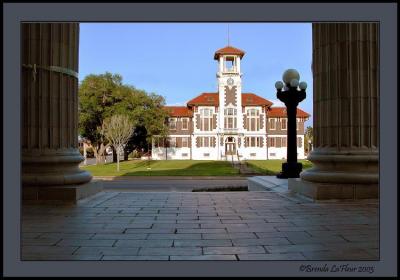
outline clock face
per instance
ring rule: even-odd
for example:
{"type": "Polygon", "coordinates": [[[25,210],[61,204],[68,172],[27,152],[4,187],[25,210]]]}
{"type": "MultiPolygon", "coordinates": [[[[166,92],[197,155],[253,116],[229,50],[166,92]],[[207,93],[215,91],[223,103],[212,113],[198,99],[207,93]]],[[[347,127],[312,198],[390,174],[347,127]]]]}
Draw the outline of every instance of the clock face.
{"type": "Polygon", "coordinates": [[[232,78],[228,78],[227,83],[229,85],[233,85],[234,84],[234,80],[232,78]]]}

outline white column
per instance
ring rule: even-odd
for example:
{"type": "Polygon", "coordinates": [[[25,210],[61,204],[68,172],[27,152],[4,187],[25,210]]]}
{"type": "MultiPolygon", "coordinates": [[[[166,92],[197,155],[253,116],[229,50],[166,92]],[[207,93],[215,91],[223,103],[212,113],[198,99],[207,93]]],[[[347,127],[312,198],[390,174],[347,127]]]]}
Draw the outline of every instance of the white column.
{"type": "Polygon", "coordinates": [[[223,56],[220,56],[219,59],[219,70],[220,74],[223,72],[224,66],[223,56]]]}

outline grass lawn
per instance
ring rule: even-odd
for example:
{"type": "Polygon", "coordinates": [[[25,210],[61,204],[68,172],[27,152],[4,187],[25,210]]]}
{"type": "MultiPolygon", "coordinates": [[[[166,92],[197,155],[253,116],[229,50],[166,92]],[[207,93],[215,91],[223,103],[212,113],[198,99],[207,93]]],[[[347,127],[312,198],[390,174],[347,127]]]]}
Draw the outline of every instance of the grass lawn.
{"type": "Polygon", "coordinates": [[[153,160],[149,161],[145,160],[132,160],[120,162],[120,170],[118,173],[116,163],[110,163],[102,165],[94,165],[81,167],[81,168],[90,172],[94,176],[231,176],[240,175],[237,169],[234,169],[229,162],[223,161],[184,160],[153,160]]]}
{"type": "MultiPolygon", "coordinates": [[[[283,160],[249,160],[245,162],[249,167],[257,172],[261,173],[265,175],[275,175],[279,173],[282,169],[282,163],[287,161],[283,160]]],[[[306,160],[299,160],[303,165],[303,170],[307,169],[312,167],[312,163],[310,161],[306,160]]]]}

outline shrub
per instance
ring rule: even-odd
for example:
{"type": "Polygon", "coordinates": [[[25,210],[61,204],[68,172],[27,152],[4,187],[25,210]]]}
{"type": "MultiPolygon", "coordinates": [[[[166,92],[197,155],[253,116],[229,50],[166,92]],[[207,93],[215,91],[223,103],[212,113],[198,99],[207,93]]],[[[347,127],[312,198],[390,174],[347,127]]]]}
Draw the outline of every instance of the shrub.
{"type": "Polygon", "coordinates": [[[90,147],[86,149],[86,154],[87,158],[94,158],[94,153],[93,148],[90,147]]]}
{"type": "Polygon", "coordinates": [[[128,156],[130,158],[139,158],[141,157],[141,153],[139,151],[135,150],[131,152],[128,156]]]}

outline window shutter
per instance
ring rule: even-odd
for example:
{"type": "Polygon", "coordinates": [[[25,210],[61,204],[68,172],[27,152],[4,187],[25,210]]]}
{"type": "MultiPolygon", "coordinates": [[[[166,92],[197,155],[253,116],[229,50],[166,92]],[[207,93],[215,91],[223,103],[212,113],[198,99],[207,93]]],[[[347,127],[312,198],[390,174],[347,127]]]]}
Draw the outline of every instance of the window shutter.
{"type": "Polygon", "coordinates": [[[217,115],[215,114],[213,114],[212,125],[212,129],[216,129],[217,127],[217,123],[216,125],[217,121],[217,115]]]}
{"type": "Polygon", "coordinates": [[[206,137],[202,138],[204,139],[204,145],[202,146],[209,147],[211,146],[210,139],[211,141],[211,137],[206,137]]]}
{"type": "Polygon", "coordinates": [[[279,147],[277,148],[281,147],[281,137],[277,137],[276,140],[276,147],[279,147]]]}
{"type": "Polygon", "coordinates": [[[259,137],[259,147],[264,147],[264,142],[262,141],[264,141],[263,137],[259,137]]]}
{"type": "Polygon", "coordinates": [[[297,140],[297,145],[300,149],[302,146],[302,138],[300,137],[297,138],[298,142],[297,140]]]}
{"type": "Polygon", "coordinates": [[[177,148],[181,148],[182,146],[182,138],[181,137],[177,137],[176,140],[176,146],[177,148]]]}
{"type": "Polygon", "coordinates": [[[200,129],[201,125],[200,127],[201,124],[200,123],[200,114],[196,114],[196,128],[199,129],[200,129]]]}

